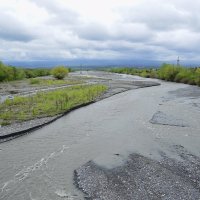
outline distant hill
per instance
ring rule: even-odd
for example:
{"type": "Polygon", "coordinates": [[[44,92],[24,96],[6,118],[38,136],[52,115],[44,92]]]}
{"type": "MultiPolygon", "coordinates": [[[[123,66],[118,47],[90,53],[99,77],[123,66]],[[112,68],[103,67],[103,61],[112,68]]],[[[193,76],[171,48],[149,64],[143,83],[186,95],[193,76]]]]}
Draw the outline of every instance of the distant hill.
{"type": "MultiPolygon", "coordinates": [[[[159,67],[162,63],[176,64],[176,61],[164,61],[144,60],[104,60],[90,59],[92,60],[86,59],[78,59],[76,60],[55,60],[35,61],[4,61],[6,64],[20,67],[35,68],[41,67],[44,68],[53,67],[59,65],[65,65],[74,68],[81,68],[83,69],[105,67],[122,67],[120,66],[127,67],[159,67]]],[[[192,66],[190,67],[199,66],[197,63],[190,63],[185,61],[181,61],[181,65],[192,66]]]]}

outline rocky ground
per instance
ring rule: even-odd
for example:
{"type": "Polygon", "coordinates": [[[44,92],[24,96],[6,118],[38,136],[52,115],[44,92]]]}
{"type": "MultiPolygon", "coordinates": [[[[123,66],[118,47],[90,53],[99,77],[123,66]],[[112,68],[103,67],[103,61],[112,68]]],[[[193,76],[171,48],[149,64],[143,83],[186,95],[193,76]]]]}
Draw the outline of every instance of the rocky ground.
{"type": "MultiPolygon", "coordinates": [[[[111,169],[102,168],[92,161],[89,162],[75,171],[75,181],[79,188],[86,194],[86,198],[96,200],[133,200],[131,199],[140,200],[157,200],[164,199],[168,200],[170,199],[198,200],[200,197],[200,159],[188,152],[181,146],[175,146],[176,152],[180,159],[180,161],[167,157],[164,152],[160,152],[162,159],[157,161],[138,154],[131,154],[124,165],[111,169]]],[[[118,154],[114,156],[121,156],[118,154]]]]}

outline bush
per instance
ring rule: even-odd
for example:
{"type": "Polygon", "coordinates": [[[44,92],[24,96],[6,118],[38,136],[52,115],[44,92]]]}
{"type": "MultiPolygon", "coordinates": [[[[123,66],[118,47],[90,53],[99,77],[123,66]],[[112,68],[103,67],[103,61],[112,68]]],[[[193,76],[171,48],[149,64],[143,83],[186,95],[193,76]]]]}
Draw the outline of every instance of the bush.
{"type": "Polygon", "coordinates": [[[200,85],[200,68],[197,68],[195,72],[196,76],[195,78],[195,82],[199,87],[200,85]]]}
{"type": "Polygon", "coordinates": [[[40,82],[41,81],[37,78],[31,78],[30,80],[30,84],[39,84],[40,82]]]}
{"type": "Polygon", "coordinates": [[[156,69],[148,69],[128,68],[113,68],[106,70],[110,72],[129,74],[136,75],[148,78],[156,78],[168,81],[183,83],[192,85],[196,85],[200,86],[200,68],[187,68],[180,66],[176,66],[169,64],[163,64],[160,68],[156,69]]]}
{"type": "Polygon", "coordinates": [[[33,78],[37,77],[46,76],[50,75],[50,69],[38,68],[34,69],[24,69],[26,77],[27,78],[33,78]]]}
{"type": "Polygon", "coordinates": [[[59,67],[55,67],[53,70],[52,68],[52,72],[51,72],[53,76],[57,79],[64,79],[64,77],[68,75],[69,71],[68,69],[63,66],[57,66],[59,67]]]}
{"type": "Polygon", "coordinates": [[[163,64],[159,70],[158,75],[159,78],[167,81],[174,81],[174,80],[176,76],[179,72],[180,71],[180,67],[176,67],[172,65],[168,64],[163,64]]]}
{"type": "Polygon", "coordinates": [[[41,76],[45,76],[50,75],[50,70],[48,69],[40,68],[32,69],[16,68],[18,67],[9,66],[5,64],[0,61],[0,82],[9,81],[17,80],[21,80],[25,78],[33,78],[41,76]]]}
{"type": "Polygon", "coordinates": [[[0,63],[0,82],[7,81],[19,80],[25,78],[25,74],[23,69],[17,68],[12,66],[8,66],[4,64],[1,61],[0,63]]]}

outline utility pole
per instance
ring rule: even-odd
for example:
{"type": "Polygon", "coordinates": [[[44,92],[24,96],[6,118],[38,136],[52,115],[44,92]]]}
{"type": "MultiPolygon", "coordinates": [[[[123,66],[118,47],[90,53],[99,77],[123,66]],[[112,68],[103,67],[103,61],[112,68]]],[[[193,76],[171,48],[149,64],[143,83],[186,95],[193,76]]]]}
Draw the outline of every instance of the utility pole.
{"type": "Polygon", "coordinates": [[[82,74],[82,63],[80,66],[80,74],[82,74]]]}
{"type": "Polygon", "coordinates": [[[177,62],[177,66],[180,66],[180,60],[178,55],[177,62]]]}

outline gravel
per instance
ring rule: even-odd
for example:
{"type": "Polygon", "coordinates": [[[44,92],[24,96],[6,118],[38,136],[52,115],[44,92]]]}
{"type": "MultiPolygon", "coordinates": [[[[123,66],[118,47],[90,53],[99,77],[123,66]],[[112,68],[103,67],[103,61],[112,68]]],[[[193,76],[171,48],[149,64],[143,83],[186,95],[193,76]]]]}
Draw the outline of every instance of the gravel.
{"type": "Polygon", "coordinates": [[[153,124],[159,124],[164,125],[175,126],[184,127],[188,127],[188,126],[184,121],[180,119],[176,119],[174,116],[170,115],[168,115],[160,111],[159,111],[155,113],[150,121],[153,124]]]}
{"type": "Polygon", "coordinates": [[[200,158],[195,156],[188,152],[181,146],[174,146],[173,148],[178,154],[180,159],[176,159],[168,158],[165,154],[161,152],[162,160],[156,160],[137,154],[133,154],[129,155],[128,159],[124,165],[111,169],[104,168],[97,165],[94,161],[90,161],[76,170],[74,173],[74,179],[77,186],[80,189],[85,193],[87,199],[98,200],[133,200],[131,199],[140,200],[167,200],[171,199],[196,200],[200,199],[200,158]]]}
{"type": "Polygon", "coordinates": [[[0,128],[0,136],[2,136],[17,132],[26,130],[31,128],[35,126],[39,126],[47,123],[48,122],[53,120],[59,116],[55,116],[53,117],[39,118],[32,120],[26,121],[19,123],[15,123],[11,125],[7,126],[4,126],[0,128]]]}

